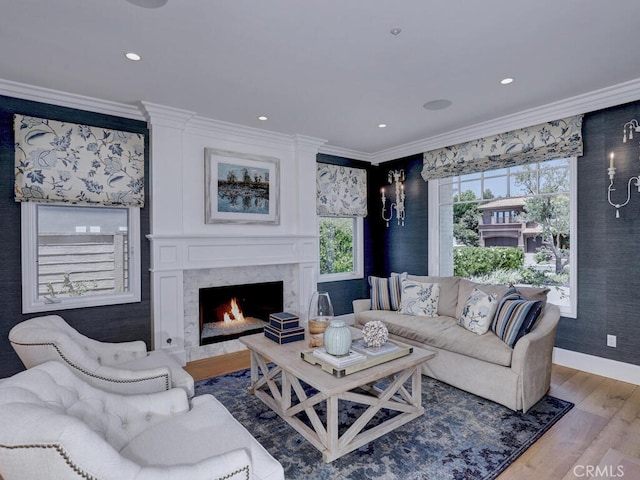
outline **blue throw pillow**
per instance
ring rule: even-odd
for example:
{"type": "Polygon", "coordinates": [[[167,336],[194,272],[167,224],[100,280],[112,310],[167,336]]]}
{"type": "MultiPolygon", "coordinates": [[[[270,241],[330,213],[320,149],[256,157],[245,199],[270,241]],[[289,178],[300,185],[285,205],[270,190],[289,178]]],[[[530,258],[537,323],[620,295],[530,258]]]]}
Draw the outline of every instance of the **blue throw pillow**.
{"type": "Polygon", "coordinates": [[[513,348],[517,341],[532,330],[542,310],[542,301],[529,301],[523,298],[519,293],[509,291],[502,299],[499,305],[491,327],[492,331],[509,346],[513,348]]]}
{"type": "Polygon", "coordinates": [[[393,272],[389,278],[385,278],[369,276],[371,307],[372,310],[391,310],[396,311],[400,308],[401,292],[401,281],[407,277],[407,272],[399,274],[393,272]]]}

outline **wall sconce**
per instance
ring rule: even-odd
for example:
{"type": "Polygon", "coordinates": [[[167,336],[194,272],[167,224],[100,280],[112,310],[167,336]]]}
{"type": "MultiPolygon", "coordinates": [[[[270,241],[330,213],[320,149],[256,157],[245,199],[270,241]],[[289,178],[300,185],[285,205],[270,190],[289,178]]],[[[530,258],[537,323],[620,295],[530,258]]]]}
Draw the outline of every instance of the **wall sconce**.
{"type": "Polygon", "coordinates": [[[623,143],[627,143],[627,137],[628,139],[632,140],[633,138],[633,132],[640,132],[640,126],[637,120],[636,119],[632,119],[623,126],[623,143]],[[628,138],[627,136],[627,129],[629,133],[628,138]]]}
{"type": "MultiPolygon", "coordinates": [[[[614,166],[614,154],[613,151],[610,155],[610,159],[609,168],[607,169],[608,175],[610,179],[610,183],[608,189],[608,202],[616,208],[616,218],[619,218],[619,209],[625,206],[629,203],[630,199],[631,186],[631,182],[635,180],[634,186],[638,188],[638,192],[640,193],[640,176],[633,176],[629,178],[627,188],[627,197],[625,202],[621,204],[614,204],[611,200],[611,192],[616,190],[613,187],[616,169],[614,166]]],[[[630,129],[629,135],[629,139],[633,139],[633,133],[630,129]]],[[[625,127],[625,136],[623,142],[626,142],[626,124],[625,127]]],[[[640,129],[635,130],[640,132],[640,129]]],[[[631,123],[629,121],[627,125],[631,123]]]]}
{"type": "Polygon", "coordinates": [[[397,222],[399,226],[404,226],[405,214],[405,196],[403,183],[405,179],[405,174],[403,169],[399,170],[388,171],[388,180],[389,184],[395,183],[395,202],[390,204],[388,218],[386,215],[386,202],[385,189],[381,188],[382,212],[381,211],[382,219],[386,222],[386,226],[389,227],[389,222],[393,217],[393,211],[395,208],[397,222]]]}

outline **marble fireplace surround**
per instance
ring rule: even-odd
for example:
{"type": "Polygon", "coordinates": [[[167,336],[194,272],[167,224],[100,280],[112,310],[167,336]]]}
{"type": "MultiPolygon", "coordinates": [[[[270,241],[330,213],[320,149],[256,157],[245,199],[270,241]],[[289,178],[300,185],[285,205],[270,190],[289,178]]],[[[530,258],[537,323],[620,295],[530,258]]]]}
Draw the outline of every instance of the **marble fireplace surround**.
{"type": "Polygon", "coordinates": [[[317,236],[287,235],[268,236],[262,235],[222,236],[150,235],[152,255],[152,336],[155,349],[165,349],[183,363],[237,351],[246,348],[237,340],[199,346],[199,317],[198,294],[200,288],[278,281],[283,281],[283,301],[284,309],[298,314],[303,320],[309,299],[317,284],[318,261],[317,256],[317,236]]]}

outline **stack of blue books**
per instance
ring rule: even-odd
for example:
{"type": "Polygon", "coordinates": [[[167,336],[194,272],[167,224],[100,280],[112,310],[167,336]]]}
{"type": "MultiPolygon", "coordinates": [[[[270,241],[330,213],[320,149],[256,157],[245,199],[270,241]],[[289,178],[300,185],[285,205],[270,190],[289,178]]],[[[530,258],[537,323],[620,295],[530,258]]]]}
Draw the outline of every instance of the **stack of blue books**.
{"type": "Polygon", "coordinates": [[[269,315],[269,324],[264,327],[264,333],[266,337],[280,344],[290,343],[296,341],[304,340],[305,336],[305,328],[299,325],[299,318],[297,315],[287,312],[280,312],[269,315]]]}

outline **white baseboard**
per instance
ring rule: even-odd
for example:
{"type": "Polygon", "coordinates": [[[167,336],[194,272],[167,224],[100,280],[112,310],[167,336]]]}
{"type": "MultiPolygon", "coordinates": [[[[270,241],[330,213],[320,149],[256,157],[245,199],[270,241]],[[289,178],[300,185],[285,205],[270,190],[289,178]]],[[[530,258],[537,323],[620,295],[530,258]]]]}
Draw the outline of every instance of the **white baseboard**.
{"type": "Polygon", "coordinates": [[[595,356],[582,353],[554,347],[552,360],[555,364],[571,368],[637,385],[640,385],[640,366],[617,361],[595,356]]]}

